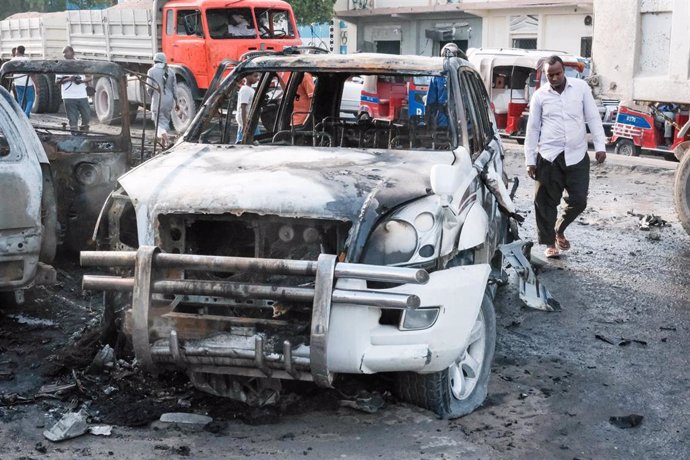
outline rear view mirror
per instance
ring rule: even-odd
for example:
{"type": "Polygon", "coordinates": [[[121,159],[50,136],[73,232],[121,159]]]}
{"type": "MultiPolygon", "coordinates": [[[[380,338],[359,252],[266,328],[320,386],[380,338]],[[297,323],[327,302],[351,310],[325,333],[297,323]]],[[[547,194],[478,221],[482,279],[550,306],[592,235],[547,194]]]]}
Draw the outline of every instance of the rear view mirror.
{"type": "Polygon", "coordinates": [[[437,164],[432,167],[430,174],[431,187],[434,193],[442,198],[442,206],[448,206],[451,198],[453,194],[461,184],[462,178],[461,169],[457,166],[441,164],[437,164]]]}

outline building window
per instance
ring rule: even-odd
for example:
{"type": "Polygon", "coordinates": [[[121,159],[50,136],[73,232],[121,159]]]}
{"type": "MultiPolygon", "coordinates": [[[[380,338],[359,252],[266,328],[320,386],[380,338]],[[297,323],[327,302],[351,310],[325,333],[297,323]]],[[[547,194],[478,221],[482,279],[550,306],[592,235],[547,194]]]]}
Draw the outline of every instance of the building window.
{"type": "Polygon", "coordinates": [[[583,57],[590,58],[591,56],[592,41],[592,37],[582,37],[581,40],[581,50],[580,55],[583,57]]]}
{"type": "Polygon", "coordinates": [[[512,41],[512,48],[531,49],[537,49],[537,38],[514,38],[512,41]]]}
{"type": "Polygon", "coordinates": [[[379,40],[375,42],[376,44],[376,53],[395,54],[401,54],[400,40],[379,40]]]}

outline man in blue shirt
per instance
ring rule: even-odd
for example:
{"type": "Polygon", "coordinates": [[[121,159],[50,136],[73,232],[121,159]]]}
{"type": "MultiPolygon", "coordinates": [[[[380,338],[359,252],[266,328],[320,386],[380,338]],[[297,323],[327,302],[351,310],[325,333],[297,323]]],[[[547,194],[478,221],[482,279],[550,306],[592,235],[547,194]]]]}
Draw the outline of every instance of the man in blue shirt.
{"type": "MultiPolygon", "coordinates": [[[[447,78],[443,77],[432,77],[428,90],[425,107],[425,112],[428,120],[432,120],[435,116],[436,127],[444,128],[448,126],[447,105],[448,99],[447,78]]],[[[456,44],[451,42],[445,45],[442,49],[440,53],[442,57],[455,57],[459,56],[461,52],[459,48],[456,44]]]]}

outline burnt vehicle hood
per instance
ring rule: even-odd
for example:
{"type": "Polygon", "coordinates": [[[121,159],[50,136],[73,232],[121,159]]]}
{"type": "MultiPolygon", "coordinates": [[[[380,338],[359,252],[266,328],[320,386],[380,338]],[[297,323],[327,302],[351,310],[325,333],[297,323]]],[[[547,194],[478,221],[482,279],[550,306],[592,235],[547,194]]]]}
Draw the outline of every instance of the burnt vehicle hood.
{"type": "Polygon", "coordinates": [[[402,203],[430,193],[430,169],[436,163],[452,164],[454,157],[451,152],[373,150],[272,146],[217,146],[182,143],[177,146],[174,152],[156,157],[125,174],[118,180],[133,202],[140,218],[145,214],[149,221],[159,214],[218,214],[231,213],[239,215],[245,213],[338,220],[357,222],[373,211],[379,215],[402,203]]]}

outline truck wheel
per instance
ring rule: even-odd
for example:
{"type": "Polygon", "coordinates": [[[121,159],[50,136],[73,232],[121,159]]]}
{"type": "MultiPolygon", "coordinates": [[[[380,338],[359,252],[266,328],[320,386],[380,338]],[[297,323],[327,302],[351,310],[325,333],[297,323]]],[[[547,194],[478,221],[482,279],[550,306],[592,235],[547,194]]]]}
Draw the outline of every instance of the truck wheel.
{"type": "Polygon", "coordinates": [[[58,113],[59,109],[62,102],[61,93],[61,89],[55,82],[55,74],[47,74],[46,76],[48,80],[49,86],[49,104],[46,110],[47,113],[58,113]]]}
{"type": "Polygon", "coordinates": [[[55,188],[51,172],[48,165],[42,165],[43,187],[41,201],[41,208],[42,236],[39,260],[47,264],[51,264],[55,257],[58,240],[57,202],[55,188]]]}
{"type": "Polygon", "coordinates": [[[632,156],[636,157],[640,155],[641,151],[640,147],[635,145],[632,140],[628,139],[619,139],[615,146],[615,153],[621,155],[628,156],[632,156]]]}
{"type": "Polygon", "coordinates": [[[114,88],[109,78],[105,77],[98,79],[95,88],[95,94],[93,97],[94,108],[99,122],[104,124],[111,125],[119,123],[120,112],[114,88]]]}
{"type": "Polygon", "coordinates": [[[496,322],[493,301],[489,294],[485,293],[481,308],[471,333],[468,345],[458,358],[448,369],[430,374],[400,373],[397,380],[397,393],[401,399],[432,411],[442,418],[457,418],[471,413],[483,403],[487,395],[491,366],[495,348],[496,334],[496,322]]]}
{"type": "Polygon", "coordinates": [[[34,103],[32,109],[32,113],[45,113],[48,109],[50,105],[50,83],[46,75],[38,74],[33,77],[35,96],[34,103]]]}
{"type": "Polygon", "coordinates": [[[683,157],[676,171],[674,186],[674,200],[679,219],[681,224],[688,234],[690,234],[690,155],[686,154],[683,157]]]}
{"type": "Polygon", "coordinates": [[[184,133],[191,122],[196,113],[196,102],[194,99],[193,94],[187,83],[183,81],[177,82],[176,90],[178,103],[180,110],[178,111],[173,110],[171,115],[173,126],[178,133],[184,133]]]}

